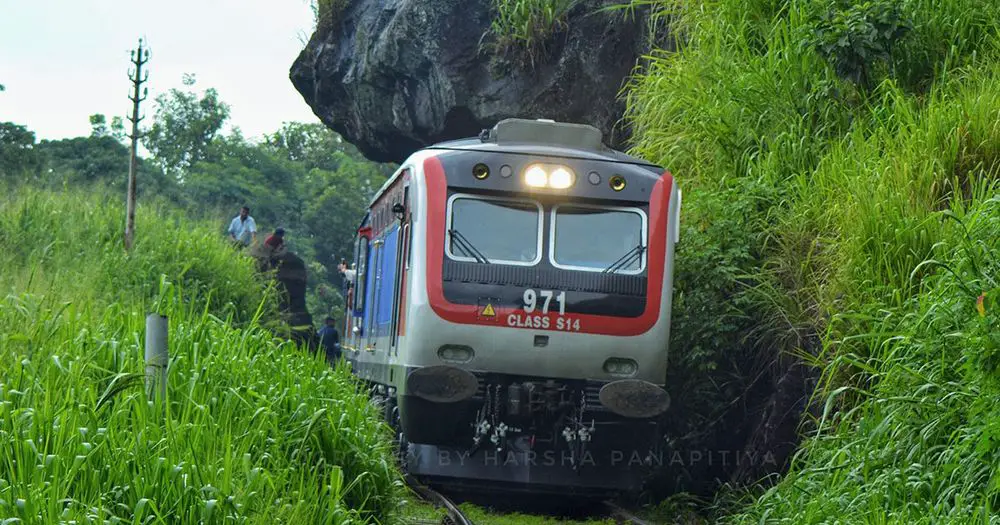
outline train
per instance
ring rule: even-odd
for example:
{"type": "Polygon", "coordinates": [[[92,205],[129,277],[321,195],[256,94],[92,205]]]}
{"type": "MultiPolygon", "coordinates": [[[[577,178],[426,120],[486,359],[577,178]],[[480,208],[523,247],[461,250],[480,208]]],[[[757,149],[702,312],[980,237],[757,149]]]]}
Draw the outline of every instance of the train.
{"type": "Polygon", "coordinates": [[[663,429],[671,401],[665,379],[669,347],[674,253],[679,236],[681,192],[672,174],[662,167],[605,146],[601,130],[584,124],[514,118],[502,120],[476,137],[437,143],[412,153],[374,195],[357,230],[352,265],[355,272],[343,318],[341,348],[353,374],[368,388],[394,433],[402,466],[409,475],[440,485],[537,493],[608,494],[635,493],[663,463],[663,429]]]}

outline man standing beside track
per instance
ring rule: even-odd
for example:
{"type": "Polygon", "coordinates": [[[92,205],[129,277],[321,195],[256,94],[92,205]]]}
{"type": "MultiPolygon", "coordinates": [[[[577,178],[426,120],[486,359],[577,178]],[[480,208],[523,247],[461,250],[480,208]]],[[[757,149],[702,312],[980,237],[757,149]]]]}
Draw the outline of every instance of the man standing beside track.
{"type": "Polygon", "coordinates": [[[339,359],[341,354],[339,336],[335,326],[335,320],[332,316],[325,319],[325,326],[319,330],[318,335],[320,338],[320,345],[325,351],[328,361],[331,365],[336,363],[339,359]]]}
{"type": "Polygon", "coordinates": [[[250,211],[249,207],[243,206],[238,216],[231,221],[228,231],[231,240],[242,248],[255,242],[257,229],[254,219],[249,215],[250,211]]]}

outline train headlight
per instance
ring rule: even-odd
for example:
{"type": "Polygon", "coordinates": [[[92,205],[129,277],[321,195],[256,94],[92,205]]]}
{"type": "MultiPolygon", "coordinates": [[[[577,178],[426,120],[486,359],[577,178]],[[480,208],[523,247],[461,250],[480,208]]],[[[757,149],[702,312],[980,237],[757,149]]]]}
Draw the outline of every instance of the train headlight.
{"type": "Polygon", "coordinates": [[[556,189],[564,189],[570,187],[573,182],[573,174],[567,169],[563,167],[558,167],[552,171],[549,176],[549,187],[556,189]]]}
{"type": "Polygon", "coordinates": [[[542,188],[546,187],[554,189],[565,189],[571,187],[575,181],[575,174],[569,167],[560,165],[538,164],[532,164],[525,169],[524,176],[524,182],[528,187],[542,188]]]}
{"type": "Polygon", "coordinates": [[[548,180],[547,172],[539,165],[531,165],[525,172],[525,182],[528,186],[535,187],[546,187],[548,180]]]}

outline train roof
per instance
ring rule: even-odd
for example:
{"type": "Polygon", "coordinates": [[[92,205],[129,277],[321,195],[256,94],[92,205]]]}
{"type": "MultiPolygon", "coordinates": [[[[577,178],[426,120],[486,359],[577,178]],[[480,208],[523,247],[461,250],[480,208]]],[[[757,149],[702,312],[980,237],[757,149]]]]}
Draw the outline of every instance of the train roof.
{"type": "Polygon", "coordinates": [[[424,149],[481,151],[486,152],[500,152],[554,156],[626,163],[654,167],[659,167],[650,162],[610,148],[603,144],[601,131],[590,125],[557,122],[550,120],[505,119],[499,122],[491,129],[485,130],[477,137],[442,142],[429,146],[424,149]]]}
{"type": "MultiPolygon", "coordinates": [[[[604,145],[601,130],[589,125],[557,122],[546,119],[531,120],[511,118],[500,121],[491,129],[485,130],[477,137],[440,142],[426,147],[421,150],[437,150],[498,152],[531,155],[538,155],[626,163],[659,170],[660,166],[645,160],[608,147],[604,145]]],[[[395,181],[398,172],[386,181],[369,202],[369,206],[373,205],[395,181]]]]}

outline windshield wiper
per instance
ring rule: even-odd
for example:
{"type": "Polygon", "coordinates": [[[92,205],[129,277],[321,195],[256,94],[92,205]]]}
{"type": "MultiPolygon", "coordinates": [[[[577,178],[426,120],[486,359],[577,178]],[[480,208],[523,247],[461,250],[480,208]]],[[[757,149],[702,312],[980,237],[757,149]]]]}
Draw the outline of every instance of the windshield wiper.
{"type": "Polygon", "coordinates": [[[614,262],[607,268],[603,270],[603,273],[613,273],[627,266],[639,258],[640,258],[646,247],[640,243],[614,262]]]}
{"type": "Polygon", "coordinates": [[[447,232],[452,236],[453,243],[463,250],[466,254],[475,258],[477,262],[485,264],[491,264],[488,259],[471,244],[465,236],[460,233],[457,229],[451,229],[447,232]]]}

